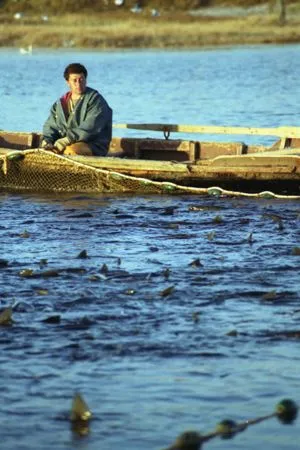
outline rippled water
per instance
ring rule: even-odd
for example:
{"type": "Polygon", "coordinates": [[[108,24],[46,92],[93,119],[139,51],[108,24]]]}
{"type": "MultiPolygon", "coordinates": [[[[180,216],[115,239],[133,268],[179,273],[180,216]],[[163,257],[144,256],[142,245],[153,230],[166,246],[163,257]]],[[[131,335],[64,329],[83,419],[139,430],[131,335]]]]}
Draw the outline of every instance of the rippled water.
{"type": "MultiPolygon", "coordinates": [[[[188,196],[53,196],[15,195],[0,193],[0,277],[0,307],[13,305],[14,325],[0,328],[1,437],[6,449],[84,449],[88,450],[122,448],[130,450],[159,449],[167,446],[184,430],[212,431],[218,421],[228,418],[243,420],[272,412],[277,402],[287,396],[299,402],[299,335],[300,324],[299,289],[300,203],[294,201],[231,199],[188,196]],[[80,438],[71,431],[67,417],[75,390],[82,393],[94,415],[88,436],[80,438]]],[[[296,101],[299,84],[297,73],[299,46],[242,48],[185,52],[74,53],[37,51],[29,58],[12,51],[1,51],[2,129],[40,130],[49,105],[65,88],[58,75],[70,60],[80,60],[89,67],[91,84],[101,89],[115,110],[115,122],[156,122],[272,126],[297,124],[299,120],[296,101]]],[[[231,440],[215,439],[203,446],[208,449],[239,449],[296,450],[299,446],[299,424],[283,426],[273,419],[252,427],[231,440]]]]}

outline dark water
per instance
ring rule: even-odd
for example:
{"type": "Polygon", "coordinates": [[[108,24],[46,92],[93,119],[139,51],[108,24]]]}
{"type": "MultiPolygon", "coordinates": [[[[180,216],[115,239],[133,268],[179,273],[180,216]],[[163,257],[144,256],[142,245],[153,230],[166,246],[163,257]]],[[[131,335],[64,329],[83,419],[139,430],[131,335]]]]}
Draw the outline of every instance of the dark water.
{"type": "MultiPolygon", "coordinates": [[[[142,196],[51,196],[15,195],[0,193],[0,259],[0,307],[13,306],[14,325],[0,328],[0,388],[3,396],[0,408],[1,438],[5,449],[84,449],[88,450],[122,448],[127,450],[158,449],[168,446],[183,430],[211,431],[219,421],[228,418],[239,421],[273,412],[278,401],[287,396],[299,402],[300,258],[300,203],[295,201],[233,199],[187,196],[174,197],[142,196]],[[89,435],[82,439],[72,432],[67,419],[74,391],[81,391],[93,414],[89,435]]],[[[40,130],[48,105],[64,87],[56,72],[71,60],[81,60],[90,67],[92,84],[103,84],[115,110],[115,121],[192,123],[272,126],[297,124],[299,120],[296,98],[299,86],[297,69],[300,46],[214,50],[201,52],[57,53],[35,52],[31,58],[22,57],[14,51],[3,52],[1,61],[3,106],[2,129],[40,130]]],[[[299,448],[299,423],[285,427],[273,419],[252,427],[232,440],[215,439],[203,446],[209,449],[239,449],[295,450],[299,448]]]]}

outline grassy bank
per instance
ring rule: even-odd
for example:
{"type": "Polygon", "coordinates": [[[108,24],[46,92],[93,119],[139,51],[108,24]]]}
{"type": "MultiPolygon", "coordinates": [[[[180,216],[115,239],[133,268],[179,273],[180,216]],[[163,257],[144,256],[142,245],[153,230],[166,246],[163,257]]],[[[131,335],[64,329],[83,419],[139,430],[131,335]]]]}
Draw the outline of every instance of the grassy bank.
{"type": "Polygon", "coordinates": [[[107,12],[95,14],[51,16],[46,21],[39,15],[26,15],[18,20],[8,14],[0,16],[0,47],[23,47],[31,44],[35,47],[52,48],[84,48],[107,49],[130,48],[196,48],[208,46],[253,44],[268,43],[293,43],[300,42],[300,6],[296,9],[289,8],[286,26],[279,26],[277,14],[264,13],[243,15],[238,16],[233,15],[206,17],[199,15],[193,16],[185,12],[165,13],[153,18],[148,10],[139,15],[128,12],[107,12]]]}

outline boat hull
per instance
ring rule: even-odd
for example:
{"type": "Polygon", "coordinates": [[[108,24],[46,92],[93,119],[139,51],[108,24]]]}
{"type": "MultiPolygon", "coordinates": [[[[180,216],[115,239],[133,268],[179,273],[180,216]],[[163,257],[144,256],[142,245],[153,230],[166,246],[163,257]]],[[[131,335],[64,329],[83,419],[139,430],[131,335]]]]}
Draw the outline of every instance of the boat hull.
{"type": "Polygon", "coordinates": [[[214,143],[159,139],[113,138],[108,157],[68,156],[60,156],[34,147],[39,145],[39,133],[1,133],[0,135],[0,161],[1,165],[0,176],[0,188],[6,190],[48,192],[80,192],[84,193],[113,192],[165,192],[165,188],[159,189],[157,183],[172,183],[177,186],[197,188],[205,188],[216,186],[226,189],[253,193],[268,190],[281,195],[300,195],[300,150],[294,148],[280,149],[257,146],[249,147],[242,143],[214,143]],[[155,182],[150,189],[150,182],[155,182]]]}

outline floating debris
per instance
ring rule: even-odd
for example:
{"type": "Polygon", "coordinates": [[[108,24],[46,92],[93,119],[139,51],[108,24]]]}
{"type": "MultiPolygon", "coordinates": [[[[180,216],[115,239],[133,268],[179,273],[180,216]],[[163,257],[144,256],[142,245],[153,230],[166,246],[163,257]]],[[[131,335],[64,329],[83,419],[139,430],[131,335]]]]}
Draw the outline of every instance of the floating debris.
{"type": "Polygon", "coordinates": [[[193,260],[190,264],[189,262],[189,266],[194,267],[202,267],[203,265],[198,257],[197,259],[193,260]]]}
{"type": "Polygon", "coordinates": [[[73,398],[70,416],[70,421],[73,422],[83,422],[88,423],[92,416],[92,414],[87,404],[83,398],[80,393],[76,393],[73,398]]]}
{"type": "Polygon", "coordinates": [[[208,240],[212,240],[214,239],[216,234],[215,231],[210,231],[212,232],[209,232],[206,236],[208,240]]]}
{"type": "Polygon", "coordinates": [[[172,271],[168,268],[167,268],[163,271],[163,275],[166,280],[168,280],[171,272],[172,271]]]}
{"type": "Polygon", "coordinates": [[[84,250],[80,252],[77,256],[77,258],[81,259],[85,259],[89,258],[86,250],[84,250]]]}
{"type": "Polygon", "coordinates": [[[150,246],[149,249],[151,252],[158,252],[159,250],[159,248],[155,246],[150,246]]]}
{"type": "Polygon", "coordinates": [[[173,286],[171,286],[165,289],[160,292],[160,296],[164,297],[168,296],[173,292],[175,287],[173,286]]]}
{"type": "Polygon", "coordinates": [[[223,220],[222,216],[218,215],[213,219],[213,223],[219,224],[223,222],[223,220]]]}
{"type": "Polygon", "coordinates": [[[39,295],[43,296],[48,295],[49,292],[48,289],[39,289],[36,291],[37,295],[39,295]]]}
{"type": "Polygon", "coordinates": [[[178,208],[171,206],[170,207],[166,207],[162,213],[162,215],[173,215],[175,210],[176,209],[178,208]]]}
{"type": "Polygon", "coordinates": [[[237,330],[232,330],[227,333],[226,334],[227,336],[231,336],[234,337],[238,336],[238,334],[237,330]]]}
{"type": "Polygon", "coordinates": [[[292,250],[292,255],[296,256],[300,256],[300,247],[294,247],[292,250]]]}
{"type": "Polygon", "coordinates": [[[0,313],[0,326],[7,326],[12,325],[13,322],[12,317],[12,308],[10,307],[6,308],[0,313]]]}
{"type": "Polygon", "coordinates": [[[285,331],[270,331],[265,334],[267,337],[276,338],[296,339],[300,339],[300,330],[289,330],[285,331]]]}
{"type": "Polygon", "coordinates": [[[48,260],[46,259],[42,259],[39,261],[39,265],[41,269],[42,268],[48,264],[48,260]]]}
{"type": "Polygon", "coordinates": [[[25,238],[29,238],[30,237],[30,233],[26,230],[24,230],[24,232],[19,235],[20,237],[25,238]]]}
{"type": "Polygon", "coordinates": [[[61,318],[60,315],[52,315],[54,316],[50,316],[42,320],[42,322],[52,324],[59,324],[61,322],[61,318]]]}
{"type": "Polygon", "coordinates": [[[45,278],[58,277],[59,275],[59,271],[54,269],[49,270],[41,272],[34,272],[34,270],[32,269],[24,269],[19,272],[19,275],[24,278],[45,278]]]}
{"type": "Polygon", "coordinates": [[[253,242],[253,233],[252,232],[250,233],[249,234],[247,238],[247,242],[250,244],[254,243],[253,242]]]}
{"type": "Polygon", "coordinates": [[[127,289],[125,292],[126,295],[134,295],[136,292],[136,290],[132,289],[127,289]]]}
{"type": "Polygon", "coordinates": [[[201,313],[198,311],[194,312],[192,314],[192,319],[194,323],[198,323],[199,322],[201,313]]]}
{"type": "Polygon", "coordinates": [[[24,269],[20,271],[19,274],[22,277],[27,278],[32,277],[32,276],[34,272],[32,269],[24,269]]]}
{"type": "Polygon", "coordinates": [[[102,273],[107,274],[108,272],[108,266],[104,263],[100,269],[100,273],[102,273]]]}
{"type": "Polygon", "coordinates": [[[3,268],[8,266],[8,261],[5,259],[1,259],[0,257],[0,268],[3,268]]]}
{"type": "Polygon", "coordinates": [[[271,290],[273,291],[268,292],[262,296],[262,299],[267,301],[271,301],[276,299],[277,298],[277,294],[276,290],[271,290]]]}

